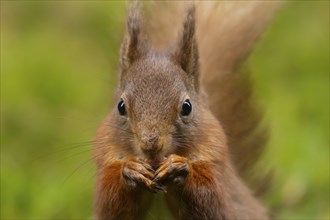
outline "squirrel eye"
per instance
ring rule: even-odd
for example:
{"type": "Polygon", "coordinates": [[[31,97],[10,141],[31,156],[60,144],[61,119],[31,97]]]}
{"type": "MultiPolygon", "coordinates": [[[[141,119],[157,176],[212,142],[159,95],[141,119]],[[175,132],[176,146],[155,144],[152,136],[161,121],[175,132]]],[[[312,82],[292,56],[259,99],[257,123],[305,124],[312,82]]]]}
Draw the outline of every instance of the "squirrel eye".
{"type": "Polygon", "coordinates": [[[117,107],[120,115],[125,115],[126,114],[126,110],[124,101],[123,100],[119,100],[121,101],[119,102],[117,107]]]}
{"type": "Polygon", "coordinates": [[[181,113],[182,116],[188,116],[192,110],[192,106],[189,99],[186,99],[183,103],[181,113]]]}

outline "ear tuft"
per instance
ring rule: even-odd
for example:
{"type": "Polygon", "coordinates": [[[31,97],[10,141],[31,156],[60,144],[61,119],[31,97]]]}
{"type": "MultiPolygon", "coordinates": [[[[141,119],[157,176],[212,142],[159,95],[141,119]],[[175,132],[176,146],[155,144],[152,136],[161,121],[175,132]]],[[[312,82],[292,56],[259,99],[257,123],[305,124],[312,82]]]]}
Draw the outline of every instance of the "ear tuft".
{"type": "Polygon", "coordinates": [[[138,59],[141,54],[141,52],[139,46],[141,42],[140,38],[141,26],[142,26],[141,21],[140,5],[136,0],[130,7],[128,15],[127,26],[127,32],[124,40],[121,46],[121,68],[122,72],[125,72],[133,62],[137,59],[138,59]]]}
{"type": "Polygon", "coordinates": [[[187,14],[184,23],[182,35],[179,42],[176,54],[175,52],[175,57],[178,62],[183,70],[190,76],[194,78],[195,89],[197,89],[199,82],[198,78],[199,72],[199,57],[197,44],[195,34],[195,6],[191,4],[187,10],[187,14]]]}

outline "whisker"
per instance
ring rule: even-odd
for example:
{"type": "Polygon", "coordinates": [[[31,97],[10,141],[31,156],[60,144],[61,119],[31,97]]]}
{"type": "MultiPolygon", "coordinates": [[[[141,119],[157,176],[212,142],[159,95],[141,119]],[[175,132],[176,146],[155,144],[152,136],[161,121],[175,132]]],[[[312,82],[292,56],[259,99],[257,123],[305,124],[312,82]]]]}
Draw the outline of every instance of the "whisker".
{"type": "Polygon", "coordinates": [[[83,154],[91,151],[91,149],[89,149],[87,150],[81,151],[74,154],[72,154],[68,156],[63,157],[59,159],[54,159],[57,161],[50,162],[50,164],[46,167],[44,168],[44,172],[46,172],[52,168],[60,163],[69,160],[67,159],[72,159],[74,157],[79,156],[83,154]]]}
{"type": "Polygon", "coordinates": [[[122,131],[126,132],[130,134],[135,134],[132,130],[126,129],[108,121],[109,122],[104,122],[103,125],[111,127],[122,131]]]}
{"type": "Polygon", "coordinates": [[[105,140],[104,143],[106,143],[107,138],[100,138],[96,140],[94,140],[81,142],[65,145],[63,145],[67,147],[62,147],[52,151],[46,153],[40,154],[33,159],[32,158],[31,163],[37,162],[39,160],[43,159],[48,156],[53,155],[64,153],[78,149],[88,147],[95,144],[102,144],[101,140],[102,141],[105,140]]]}
{"type": "Polygon", "coordinates": [[[90,158],[92,159],[89,159],[81,164],[72,172],[71,173],[67,178],[66,176],[66,179],[62,182],[61,186],[63,186],[68,180],[69,179],[80,169],[87,164],[93,161],[94,158],[90,158]]]}

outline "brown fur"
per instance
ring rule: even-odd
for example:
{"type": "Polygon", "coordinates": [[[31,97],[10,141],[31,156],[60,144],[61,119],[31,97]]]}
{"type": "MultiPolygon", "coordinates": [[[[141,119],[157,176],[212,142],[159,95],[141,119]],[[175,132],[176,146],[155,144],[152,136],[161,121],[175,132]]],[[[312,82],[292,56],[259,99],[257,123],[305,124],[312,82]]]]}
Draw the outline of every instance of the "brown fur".
{"type": "MultiPolygon", "coordinates": [[[[243,171],[244,166],[238,164],[239,152],[259,152],[260,135],[253,136],[259,121],[249,101],[250,92],[245,86],[245,79],[234,74],[261,32],[266,22],[260,22],[258,30],[246,35],[249,43],[242,41],[243,37],[228,38],[228,43],[232,43],[234,47],[242,43],[241,48],[234,50],[223,40],[207,42],[195,37],[195,8],[190,5],[183,20],[183,29],[175,47],[161,51],[153,48],[141,34],[142,24],[138,5],[135,2],[129,14],[127,35],[122,45],[120,82],[116,95],[117,101],[124,100],[126,113],[121,116],[115,107],[98,131],[94,152],[98,173],[96,197],[96,214],[98,219],[143,219],[152,201],[152,193],[163,191],[170,208],[177,219],[268,219],[266,209],[253,197],[251,192],[235,172],[235,165],[243,171]],[[189,98],[193,109],[187,117],[180,114],[183,102],[189,98]],[[211,50],[216,50],[213,57],[209,57],[211,50]],[[238,157],[231,158],[232,153],[238,157]],[[238,151],[240,146],[243,151],[238,151]],[[253,138],[249,139],[252,133],[253,138]],[[252,147],[252,142],[256,149],[252,147]]],[[[221,31],[228,31],[232,34],[229,23],[220,26],[221,31]]],[[[206,29],[204,33],[219,35],[217,31],[206,29]]],[[[160,45],[162,41],[150,36],[155,45],[160,45]]],[[[254,28],[251,20],[243,29],[254,28]]],[[[268,14],[264,19],[268,21],[268,14]]]]}
{"type": "MultiPolygon", "coordinates": [[[[201,83],[207,95],[207,99],[211,111],[220,122],[225,131],[228,138],[231,155],[238,172],[245,177],[251,174],[250,172],[261,154],[267,140],[267,129],[259,127],[262,116],[262,111],[253,101],[253,92],[248,74],[242,72],[241,67],[270,21],[283,2],[277,1],[252,1],[205,1],[196,2],[197,22],[196,35],[200,60],[201,83]]],[[[146,6],[148,20],[145,24],[145,30],[154,45],[160,48],[164,48],[177,38],[181,27],[181,23],[184,19],[184,13],[187,3],[183,1],[169,2],[151,3],[146,6]],[[165,9],[151,14],[157,8],[165,9]]]]}

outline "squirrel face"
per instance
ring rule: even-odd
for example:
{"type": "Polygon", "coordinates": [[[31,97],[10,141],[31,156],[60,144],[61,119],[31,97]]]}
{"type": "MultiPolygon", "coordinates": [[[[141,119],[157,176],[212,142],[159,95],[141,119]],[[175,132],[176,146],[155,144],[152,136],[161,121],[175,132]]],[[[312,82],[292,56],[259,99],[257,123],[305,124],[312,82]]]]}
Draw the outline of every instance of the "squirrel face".
{"type": "MultiPolygon", "coordinates": [[[[195,36],[195,23],[194,8],[189,9],[185,20],[182,35],[179,39],[176,46],[166,51],[160,52],[153,49],[147,41],[140,33],[141,26],[140,11],[137,4],[136,7],[132,7],[128,17],[128,24],[127,33],[121,47],[121,61],[120,84],[117,92],[118,104],[118,110],[116,113],[116,127],[122,130],[129,130],[130,138],[126,138],[124,143],[116,143],[122,145],[129,145],[132,150],[149,158],[156,159],[171,153],[175,153],[184,154],[184,149],[197,142],[192,140],[198,132],[194,125],[198,119],[198,115],[193,113],[199,109],[198,101],[199,87],[199,70],[198,51],[195,36]]],[[[129,134],[125,133],[125,137],[129,134]]]]}
{"type": "Polygon", "coordinates": [[[177,63],[171,61],[169,57],[161,54],[151,54],[132,64],[125,74],[125,79],[120,88],[117,114],[122,124],[131,130],[132,138],[132,143],[134,150],[151,159],[156,159],[179,150],[183,151],[182,142],[188,142],[188,138],[185,138],[181,131],[186,131],[187,136],[195,119],[194,111],[197,106],[197,96],[195,92],[185,85],[189,84],[187,75],[177,63]]]}

